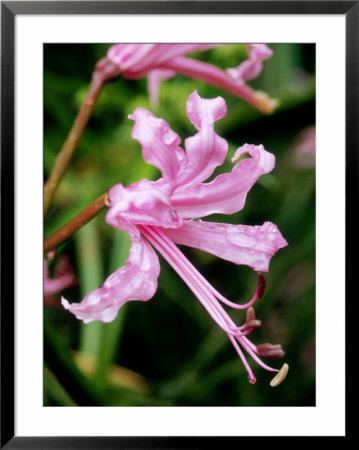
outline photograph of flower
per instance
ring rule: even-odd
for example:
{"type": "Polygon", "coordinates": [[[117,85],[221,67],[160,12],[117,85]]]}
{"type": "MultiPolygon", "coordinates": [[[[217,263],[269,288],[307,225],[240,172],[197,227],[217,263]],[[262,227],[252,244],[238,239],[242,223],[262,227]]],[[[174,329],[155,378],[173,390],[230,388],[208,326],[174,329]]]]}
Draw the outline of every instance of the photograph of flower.
{"type": "Polygon", "coordinates": [[[315,45],[258,43],[206,44],[44,44],[44,402],[44,406],[315,406],[315,45]]]}

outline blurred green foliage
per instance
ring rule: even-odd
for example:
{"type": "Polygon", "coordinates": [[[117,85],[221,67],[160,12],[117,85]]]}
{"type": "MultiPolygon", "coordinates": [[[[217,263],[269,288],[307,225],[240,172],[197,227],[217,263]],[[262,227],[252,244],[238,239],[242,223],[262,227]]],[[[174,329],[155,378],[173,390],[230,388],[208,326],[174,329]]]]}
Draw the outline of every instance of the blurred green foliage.
{"type": "MultiPolygon", "coordinates": [[[[263,73],[249,84],[281,100],[281,106],[273,116],[264,116],[242,101],[206,84],[179,75],[161,84],[158,110],[154,113],[165,119],[183,140],[196,132],[184,113],[187,96],[196,89],[202,97],[224,96],[228,109],[228,115],[216,124],[216,132],[228,140],[230,151],[222,171],[230,170],[233,151],[245,142],[263,145],[276,156],[276,167],[272,173],[260,178],[248,195],[245,209],[231,216],[217,216],[212,220],[253,225],[269,220],[276,223],[289,244],[273,257],[268,275],[265,296],[256,303],[256,315],[264,324],[250,335],[254,342],[281,343],[286,351],[284,359],[291,367],[285,383],[274,389],[268,385],[272,376],[250,361],[257,378],[256,385],[249,384],[243,366],[224,332],[214,323],[189,289],[162,259],[158,291],[150,302],[132,302],[124,306],[113,323],[83,325],[61,307],[45,307],[45,352],[44,393],[45,405],[70,406],[74,405],[231,406],[315,406],[315,162],[303,166],[296,156],[295,146],[298,133],[315,122],[315,46],[308,44],[272,44],[273,57],[265,62],[263,73]]],[[[58,190],[44,226],[45,237],[57,230],[101,194],[118,182],[128,185],[143,178],[157,179],[158,171],[143,161],[139,144],[131,138],[132,122],[127,117],[138,105],[153,110],[148,99],[145,80],[131,81],[120,78],[104,87],[68,170],[58,190]]],[[[44,49],[44,175],[46,179],[85,95],[95,63],[106,54],[109,45],[101,44],[45,44],[44,49]]],[[[128,235],[107,226],[101,213],[57,250],[68,255],[78,275],[78,285],[65,293],[69,301],[78,301],[90,290],[100,285],[109,274],[125,263],[129,247],[128,235]]],[[[182,249],[187,256],[219,291],[234,301],[244,301],[251,297],[256,285],[256,274],[247,267],[235,265],[197,250],[182,249]]],[[[221,67],[234,67],[246,56],[243,45],[231,45],[196,54],[200,58],[221,67]]],[[[230,311],[231,316],[239,322],[244,319],[244,312],[230,311]]],[[[272,364],[280,368],[281,360],[272,364]]]]}

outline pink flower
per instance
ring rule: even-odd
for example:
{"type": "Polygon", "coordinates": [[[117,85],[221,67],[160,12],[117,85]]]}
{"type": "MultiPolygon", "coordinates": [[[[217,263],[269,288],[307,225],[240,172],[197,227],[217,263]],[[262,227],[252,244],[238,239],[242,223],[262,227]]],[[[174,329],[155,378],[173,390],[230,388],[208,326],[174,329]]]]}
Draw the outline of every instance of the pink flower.
{"type": "Polygon", "coordinates": [[[126,302],[132,300],[149,300],[157,290],[157,280],[160,270],[159,261],[154,249],[158,251],[189,287],[214,320],[227,334],[247,370],[251,382],[255,382],[255,377],[243,353],[243,349],[262,367],[274,373],[278,370],[264,364],[258,356],[274,358],[284,354],[280,345],[263,344],[256,347],[246,336],[261,323],[256,320],[252,306],[263,293],[265,281],[261,271],[267,271],[271,257],[281,248],[287,244],[275,224],[267,222],[260,226],[234,225],[196,220],[214,213],[231,214],[241,210],[244,206],[247,194],[260,175],[270,172],[274,168],[275,157],[261,146],[245,144],[236,151],[232,159],[234,166],[231,172],[219,175],[210,182],[204,182],[227,157],[228,143],[214,132],[214,123],[226,115],[226,105],[223,98],[203,99],[195,92],[187,99],[187,116],[199,132],[185,140],[185,151],[180,146],[180,138],[165,121],[156,117],[146,109],[139,108],[129,117],[135,121],[132,137],[140,142],[144,161],[157,167],[162,172],[162,178],[156,181],[142,180],[125,188],[122,184],[115,185],[109,192],[109,208],[105,220],[115,228],[128,231],[132,241],[129,258],[126,266],[120,268],[106,279],[103,286],[89,293],[81,303],[70,304],[63,298],[62,305],[85,323],[95,320],[106,322],[114,320],[120,307],[126,302]],[[231,302],[218,292],[198,271],[174,244],[181,244],[200,249],[237,264],[246,264],[260,273],[257,290],[250,301],[242,305],[231,302]],[[236,309],[247,309],[247,317],[243,325],[237,326],[228,315],[221,303],[236,309]],[[243,154],[251,157],[238,161],[243,154]]]}
{"type": "Polygon", "coordinates": [[[65,255],[61,255],[58,263],[55,267],[54,272],[54,278],[49,278],[49,272],[46,260],[44,263],[44,303],[47,305],[57,305],[58,303],[56,294],[60,293],[63,290],[73,286],[76,284],[76,277],[72,267],[67,256],[65,255]]]}
{"type": "Polygon", "coordinates": [[[227,73],[216,66],[197,60],[183,57],[189,53],[200,50],[205,50],[221,44],[116,44],[109,49],[106,59],[99,62],[100,66],[105,64],[105,60],[113,63],[124,77],[131,79],[137,79],[148,75],[148,88],[151,101],[156,104],[158,86],[161,81],[172,77],[177,73],[204,81],[245,100],[262,112],[268,114],[272,112],[278,104],[277,100],[272,99],[266,94],[260,91],[255,91],[244,83],[258,75],[262,69],[262,61],[271,57],[272,51],[264,44],[248,44],[249,52],[249,59],[242,62],[236,69],[228,69],[227,73]]]}

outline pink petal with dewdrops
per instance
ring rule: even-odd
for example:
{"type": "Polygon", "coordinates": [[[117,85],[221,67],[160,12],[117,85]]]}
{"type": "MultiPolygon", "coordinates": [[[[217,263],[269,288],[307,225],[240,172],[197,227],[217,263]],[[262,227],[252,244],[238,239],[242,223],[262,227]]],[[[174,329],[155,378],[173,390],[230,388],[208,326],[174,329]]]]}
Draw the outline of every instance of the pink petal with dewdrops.
{"type": "Polygon", "coordinates": [[[163,178],[167,180],[172,180],[177,176],[184,159],[186,158],[184,151],[179,146],[181,139],[169,126],[163,119],[159,119],[149,111],[144,108],[137,108],[133,114],[129,115],[129,118],[135,121],[132,131],[132,137],[141,144],[143,157],[146,162],[158,168],[162,173],[163,178]]]}
{"type": "Polygon", "coordinates": [[[275,159],[274,155],[266,151],[262,145],[257,146],[246,144],[237,150],[232,161],[234,162],[243,155],[248,154],[250,158],[239,161],[229,173],[218,175],[211,183],[203,183],[187,189],[176,190],[172,196],[172,203],[175,209],[185,218],[200,218],[215,213],[232,214],[241,210],[244,206],[248,192],[261,175],[268,173],[274,168],[275,163],[275,159]]]}
{"type": "MultiPolygon", "coordinates": [[[[182,223],[182,219],[175,211],[171,203],[171,185],[161,180],[154,182],[144,179],[139,182],[133,184],[126,188],[121,184],[117,184],[109,191],[108,196],[110,205],[106,217],[106,222],[118,229],[123,229],[123,223],[144,224],[161,226],[167,228],[178,228],[182,223]]],[[[124,228],[127,229],[127,224],[124,228]]]]}
{"type": "Polygon", "coordinates": [[[74,303],[70,304],[66,299],[62,298],[62,303],[65,308],[75,315],[77,319],[83,320],[86,323],[96,320],[107,323],[113,321],[117,315],[119,309],[125,302],[135,300],[147,301],[153,296],[157,288],[157,280],[160,270],[158,258],[156,254],[150,245],[142,239],[135,238],[132,244],[127,264],[116,271],[107,278],[102,287],[98,288],[86,295],[81,303],[74,303]]]}
{"type": "Polygon", "coordinates": [[[165,234],[175,243],[192,247],[202,250],[234,263],[247,265],[258,271],[268,271],[270,261],[272,256],[281,248],[287,245],[287,241],[283,238],[276,225],[270,222],[266,222],[261,226],[232,225],[228,224],[209,222],[185,220],[181,228],[175,230],[165,229],[165,234]]]}
{"type": "Polygon", "coordinates": [[[215,168],[223,164],[227,154],[228,148],[227,142],[216,134],[214,130],[214,123],[225,116],[227,111],[226,105],[223,98],[219,97],[211,99],[202,99],[196,91],[189,96],[186,104],[187,116],[199,132],[195,135],[186,139],[185,145],[187,160],[182,166],[176,182],[180,189],[184,186],[194,186],[207,179],[214,172],[215,168]]]}

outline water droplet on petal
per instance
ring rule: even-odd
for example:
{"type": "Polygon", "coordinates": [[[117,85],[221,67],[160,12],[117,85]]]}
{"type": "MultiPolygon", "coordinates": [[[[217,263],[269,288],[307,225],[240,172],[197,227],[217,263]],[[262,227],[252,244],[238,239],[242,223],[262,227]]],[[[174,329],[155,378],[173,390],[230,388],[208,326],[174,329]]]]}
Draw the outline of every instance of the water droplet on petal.
{"type": "Polygon", "coordinates": [[[249,248],[255,246],[256,242],[256,238],[243,233],[241,233],[241,230],[234,226],[227,229],[227,236],[230,242],[241,247],[245,247],[249,248]]]}

